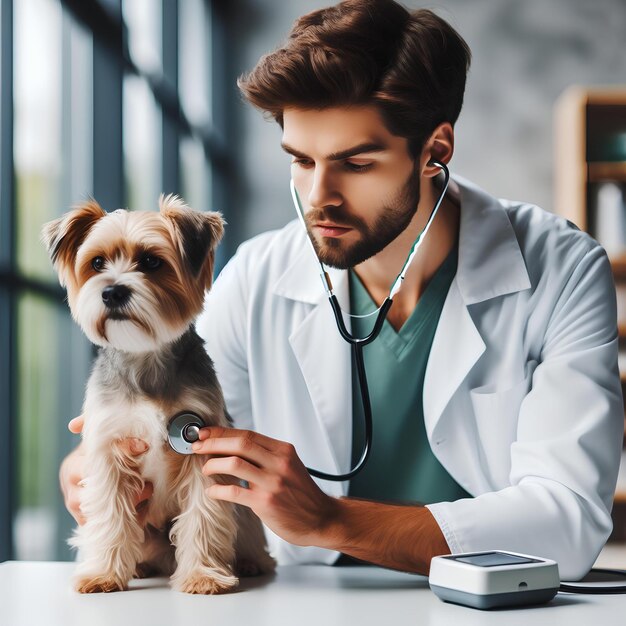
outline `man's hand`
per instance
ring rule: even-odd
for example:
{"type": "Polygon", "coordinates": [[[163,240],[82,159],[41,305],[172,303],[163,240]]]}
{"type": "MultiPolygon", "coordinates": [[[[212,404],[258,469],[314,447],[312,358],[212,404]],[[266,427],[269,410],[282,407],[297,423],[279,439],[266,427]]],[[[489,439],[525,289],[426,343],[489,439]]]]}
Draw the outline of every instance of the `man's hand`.
{"type": "Polygon", "coordinates": [[[275,533],[290,543],[297,545],[323,545],[334,520],[336,508],[336,500],[321,491],[311,478],[292,445],[250,431],[216,427],[202,428],[199,433],[199,441],[192,445],[194,453],[214,456],[203,465],[203,473],[207,475],[229,475],[248,483],[248,488],[230,484],[213,484],[206,491],[210,497],[247,506],[275,533]]]}
{"type": "MultiPolygon", "coordinates": [[[[86,521],[80,510],[80,499],[85,469],[86,458],[81,444],[75,450],[68,455],[61,465],[59,476],[61,490],[63,494],[66,508],[79,525],[83,525],[86,521]]],[[[143,490],[136,498],[135,505],[140,523],[144,522],[147,511],[147,505],[153,491],[152,483],[146,482],[143,490]]],[[[124,441],[131,456],[139,456],[148,450],[147,444],[139,438],[129,438],[124,441]]],[[[80,434],[85,420],[81,415],[69,421],[68,429],[75,434],[80,434]]]]}
{"type": "Polygon", "coordinates": [[[336,499],[322,492],[311,478],[292,445],[249,431],[214,427],[199,430],[200,440],[191,446],[195,453],[213,455],[202,467],[205,475],[229,475],[248,482],[249,488],[228,484],[213,484],[206,490],[210,497],[247,506],[276,534],[288,542],[298,545],[310,545],[346,553],[358,559],[383,566],[428,575],[431,557],[450,552],[441,530],[429,510],[425,507],[397,505],[347,498],[336,499]]]}

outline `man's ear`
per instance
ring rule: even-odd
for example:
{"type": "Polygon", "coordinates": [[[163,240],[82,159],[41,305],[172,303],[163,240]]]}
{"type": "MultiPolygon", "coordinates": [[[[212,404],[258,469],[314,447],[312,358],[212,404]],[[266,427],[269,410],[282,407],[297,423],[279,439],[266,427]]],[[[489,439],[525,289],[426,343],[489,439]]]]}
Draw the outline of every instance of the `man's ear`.
{"type": "Polygon", "coordinates": [[[67,283],[68,273],[72,270],[78,249],[95,223],[107,214],[95,200],[91,199],[84,204],[72,210],[61,217],[45,224],[42,229],[41,239],[45,246],[59,277],[61,285],[65,287],[67,283]]]}
{"type": "Polygon", "coordinates": [[[452,158],[454,151],[454,130],[452,126],[449,122],[445,122],[436,127],[424,144],[420,160],[423,175],[430,177],[436,176],[441,171],[439,167],[430,164],[431,160],[439,161],[447,164],[452,158]]]}
{"type": "Polygon", "coordinates": [[[210,288],[212,282],[215,248],[223,236],[225,222],[219,212],[201,212],[191,209],[177,196],[171,194],[167,196],[161,195],[159,199],[160,212],[173,226],[175,241],[181,256],[187,263],[194,277],[198,278],[202,275],[206,288],[210,288]]]}

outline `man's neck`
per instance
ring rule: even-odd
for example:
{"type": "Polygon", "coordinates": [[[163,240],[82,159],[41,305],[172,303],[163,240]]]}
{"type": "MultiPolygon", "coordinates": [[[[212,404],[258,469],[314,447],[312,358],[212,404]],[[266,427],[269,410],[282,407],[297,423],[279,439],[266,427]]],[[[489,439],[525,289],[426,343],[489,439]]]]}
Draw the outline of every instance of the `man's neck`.
{"type": "MultiPolygon", "coordinates": [[[[397,332],[411,314],[431,279],[458,241],[460,218],[460,209],[456,185],[451,181],[445,198],[407,273],[400,290],[394,297],[393,305],[389,311],[387,318],[397,332]]],[[[437,188],[431,184],[423,186],[417,212],[404,232],[381,252],[353,269],[378,306],[383,302],[402,267],[416,238],[425,226],[440,192],[437,188]]]]}

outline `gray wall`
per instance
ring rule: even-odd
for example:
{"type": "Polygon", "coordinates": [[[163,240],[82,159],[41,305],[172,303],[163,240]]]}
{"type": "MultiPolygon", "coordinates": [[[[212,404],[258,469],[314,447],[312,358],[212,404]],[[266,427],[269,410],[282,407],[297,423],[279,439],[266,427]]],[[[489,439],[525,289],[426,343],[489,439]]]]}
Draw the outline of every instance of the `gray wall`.
{"type": "MultiPolygon", "coordinates": [[[[473,62],[469,77],[464,108],[456,128],[456,151],[451,165],[454,172],[471,179],[497,196],[533,202],[547,209],[552,209],[553,149],[552,135],[554,102],[563,89],[572,84],[600,85],[621,84],[626,88],[626,0],[441,0],[425,4],[408,0],[403,3],[407,8],[430,7],[455,27],[467,41],[473,52],[473,62]]],[[[274,122],[264,120],[261,113],[238,101],[234,109],[235,147],[241,179],[237,195],[232,201],[237,203],[236,239],[241,240],[265,230],[281,226],[293,216],[288,189],[289,159],[280,148],[280,129],[274,122]]],[[[307,0],[236,0],[235,5],[231,66],[236,74],[252,68],[260,56],[276,47],[286,36],[294,19],[299,15],[329,5],[329,1],[307,0]]]]}

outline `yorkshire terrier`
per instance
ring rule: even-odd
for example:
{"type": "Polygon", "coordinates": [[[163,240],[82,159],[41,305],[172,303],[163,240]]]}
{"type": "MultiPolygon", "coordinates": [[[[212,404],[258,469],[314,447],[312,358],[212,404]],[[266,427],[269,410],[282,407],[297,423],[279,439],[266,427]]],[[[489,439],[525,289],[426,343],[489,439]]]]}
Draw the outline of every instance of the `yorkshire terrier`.
{"type": "Polygon", "coordinates": [[[82,438],[89,469],[82,483],[81,511],[86,520],[68,542],[78,550],[79,561],[74,578],[75,589],[83,593],[125,590],[130,579],[148,573],[170,575],[173,588],[182,592],[208,594],[230,591],[238,584],[237,576],[272,572],[276,564],[267,552],[261,523],[250,509],[209,498],[204,491],[211,482],[234,483],[233,477],[205,477],[200,470],[207,456],[178,454],[166,444],[168,419],[184,411],[200,416],[206,425],[231,426],[213,365],[192,323],[203,307],[205,291],[211,287],[215,247],[223,235],[224,223],[219,213],[192,211],[178,196],[159,197],[160,212],[105,211],[93,200],[46,224],[41,234],[62,286],[66,287],[71,314],[91,341],[101,347],[87,385],[83,408],[84,424],[82,438]],[[133,502],[148,480],[155,486],[143,523],[139,519],[133,502]],[[136,457],[129,453],[126,438],[139,438],[149,446],[146,452],[136,457]]]}

